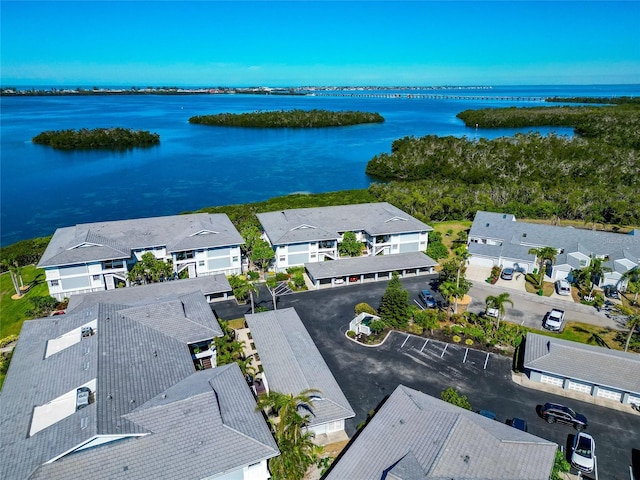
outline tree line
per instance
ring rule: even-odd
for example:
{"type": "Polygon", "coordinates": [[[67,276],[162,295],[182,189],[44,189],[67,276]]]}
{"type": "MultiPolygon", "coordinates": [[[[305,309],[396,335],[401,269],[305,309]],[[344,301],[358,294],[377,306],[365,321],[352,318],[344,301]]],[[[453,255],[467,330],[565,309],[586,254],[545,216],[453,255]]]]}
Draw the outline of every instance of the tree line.
{"type": "Polygon", "coordinates": [[[587,224],[605,223],[621,225],[638,225],[640,221],[640,108],[625,106],[612,107],[548,107],[540,109],[492,109],[464,112],[460,114],[468,124],[480,123],[484,127],[507,127],[533,125],[575,125],[577,136],[573,138],[555,135],[543,136],[537,133],[520,134],[491,140],[430,136],[401,138],[392,143],[390,154],[385,153],[375,156],[366,167],[366,174],[385,182],[371,184],[369,192],[379,200],[387,201],[424,221],[472,219],[477,210],[508,212],[521,217],[583,220],[587,224]]]}
{"type": "Polygon", "coordinates": [[[151,147],[160,143],[160,135],[146,131],[140,130],[134,131],[134,130],[117,127],[115,128],[78,129],[56,130],[44,131],[32,138],[33,143],[51,146],[56,149],[70,150],[79,149],[124,149],[136,147],[151,147]]]}
{"type": "Polygon", "coordinates": [[[309,111],[297,109],[292,110],[262,111],[238,114],[226,113],[211,115],[194,116],[189,119],[189,123],[216,126],[250,127],[257,128],[311,128],[345,126],[369,123],[381,123],[385,120],[380,114],[371,112],[347,111],[332,111],[315,109],[309,111]]]}

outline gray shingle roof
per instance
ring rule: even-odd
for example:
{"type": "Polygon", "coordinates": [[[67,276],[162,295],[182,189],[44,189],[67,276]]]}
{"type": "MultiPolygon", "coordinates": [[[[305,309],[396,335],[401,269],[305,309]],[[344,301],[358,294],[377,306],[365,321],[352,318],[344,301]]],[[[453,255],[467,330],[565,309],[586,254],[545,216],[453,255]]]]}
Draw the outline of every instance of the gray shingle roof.
{"type": "Polygon", "coordinates": [[[168,252],[181,251],[203,248],[211,248],[242,244],[243,240],[227,216],[223,214],[198,213],[194,214],[81,224],[71,227],[60,228],[56,230],[39,263],[39,267],[68,265],[101,260],[131,258],[132,250],[154,247],[166,247],[168,252]],[[87,245],[80,248],[73,248],[79,245],[87,245]],[[205,234],[198,235],[199,231],[205,234]]]}
{"type": "Polygon", "coordinates": [[[144,427],[129,420],[126,415],[144,403],[192,374],[195,369],[187,343],[193,339],[211,339],[223,334],[213,313],[200,291],[169,300],[158,301],[145,307],[100,303],[59,316],[29,321],[24,323],[0,397],[0,426],[3,446],[0,455],[0,478],[25,478],[41,464],[76,447],[96,435],[120,435],[149,433],[144,427]],[[28,437],[35,407],[43,405],[95,379],[96,385],[93,403],[28,437]],[[46,358],[47,342],[93,321],[97,323],[96,333],[46,358]]]}
{"type": "Polygon", "coordinates": [[[555,458],[556,444],[455,406],[400,384],[326,476],[326,480],[355,478],[362,480],[380,480],[386,477],[400,480],[437,479],[487,480],[491,479],[548,480],[555,458]]]}
{"type": "Polygon", "coordinates": [[[305,264],[305,268],[309,272],[310,276],[317,280],[352,275],[361,275],[372,274],[377,272],[400,271],[409,269],[424,268],[428,268],[436,266],[437,262],[421,252],[408,252],[410,253],[361,257],[345,258],[335,261],[314,262],[305,264]]]}
{"type": "Polygon", "coordinates": [[[83,294],[75,294],[70,297],[67,311],[73,311],[74,309],[101,302],[106,302],[130,305],[142,304],[167,298],[174,298],[181,295],[199,291],[204,295],[212,295],[224,293],[232,294],[232,290],[225,274],[215,274],[206,276],[149,284],[83,294]]]}
{"type": "MultiPolygon", "coordinates": [[[[518,222],[513,215],[492,212],[477,211],[468,237],[477,237],[497,240],[502,242],[502,256],[515,259],[532,260],[533,256],[528,255],[528,249],[544,246],[550,246],[564,251],[564,253],[581,252],[588,256],[608,256],[610,261],[621,258],[626,258],[631,260],[636,264],[640,263],[640,237],[636,236],[574,228],[522,222],[518,222]]],[[[484,255],[489,254],[489,250],[472,243],[469,252],[484,255]]]]}
{"type": "Polygon", "coordinates": [[[80,478],[90,472],[93,478],[126,478],[147,479],[168,478],[197,479],[217,476],[278,455],[278,449],[260,412],[255,409],[255,401],[237,365],[232,364],[194,373],[127,415],[128,419],[150,433],[138,439],[130,439],[76,453],[51,464],[40,467],[33,479],[57,479],[80,478]]]}
{"type": "Polygon", "coordinates": [[[634,353],[618,351],[596,346],[578,343],[533,333],[528,333],[526,338],[524,366],[530,369],[574,379],[580,381],[630,392],[640,395],[640,355],[634,353]]]}
{"type": "Polygon", "coordinates": [[[320,390],[322,399],[313,401],[314,415],[310,422],[311,426],[353,417],[355,414],[339,386],[293,307],[279,310],[246,315],[246,320],[261,361],[270,390],[297,395],[302,391],[310,388],[320,390]]]}
{"type": "Polygon", "coordinates": [[[336,239],[340,236],[339,232],[364,230],[372,236],[379,235],[427,231],[433,230],[432,228],[389,203],[375,203],[296,209],[273,212],[261,213],[256,215],[272,245],[277,245],[336,239]]]}

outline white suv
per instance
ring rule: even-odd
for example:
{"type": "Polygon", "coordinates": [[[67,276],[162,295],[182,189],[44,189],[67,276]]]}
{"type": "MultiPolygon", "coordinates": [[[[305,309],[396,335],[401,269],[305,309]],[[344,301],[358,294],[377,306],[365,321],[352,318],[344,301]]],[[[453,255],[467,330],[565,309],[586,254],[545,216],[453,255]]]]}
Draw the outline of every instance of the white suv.
{"type": "Polygon", "coordinates": [[[555,288],[558,295],[568,296],[571,295],[571,287],[569,283],[565,280],[557,280],[555,283],[555,288]]]}

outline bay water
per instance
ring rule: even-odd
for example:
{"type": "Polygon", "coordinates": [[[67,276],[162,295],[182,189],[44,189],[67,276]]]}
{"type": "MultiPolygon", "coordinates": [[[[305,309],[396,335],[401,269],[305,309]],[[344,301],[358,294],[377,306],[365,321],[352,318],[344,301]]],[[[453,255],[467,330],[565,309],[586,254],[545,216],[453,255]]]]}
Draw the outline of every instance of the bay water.
{"type": "Polygon", "coordinates": [[[26,96],[1,98],[0,202],[0,244],[4,246],[19,240],[52,234],[56,228],[81,223],[166,215],[212,206],[253,202],[296,192],[316,193],[368,187],[372,180],[364,173],[367,162],[377,154],[390,151],[392,141],[405,136],[446,135],[492,138],[533,130],[546,134],[573,135],[571,128],[501,129],[485,130],[466,127],[455,115],[463,110],[494,107],[555,105],[527,99],[551,96],[585,96],[640,95],[640,85],[599,86],[540,86],[496,87],[478,90],[469,89],[411,90],[406,93],[452,95],[445,99],[363,97],[347,96],[209,95],[26,96]],[[378,112],[385,118],[385,123],[320,129],[255,129],[190,125],[187,120],[192,116],[227,112],[234,113],[295,108],[303,109],[352,110],[378,112]],[[121,151],[61,151],[32,143],[30,139],[42,131],[100,127],[121,127],[154,132],[160,134],[161,144],[153,148],[121,151]]]}

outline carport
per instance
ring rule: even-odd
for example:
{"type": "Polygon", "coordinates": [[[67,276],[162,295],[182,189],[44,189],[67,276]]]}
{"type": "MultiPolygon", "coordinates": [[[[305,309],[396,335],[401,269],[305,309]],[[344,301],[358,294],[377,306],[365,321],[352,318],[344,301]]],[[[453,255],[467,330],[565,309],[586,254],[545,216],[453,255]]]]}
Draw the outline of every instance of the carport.
{"type": "Polygon", "coordinates": [[[311,283],[316,289],[323,287],[382,280],[387,280],[391,278],[393,271],[398,272],[401,277],[424,275],[433,273],[437,262],[421,252],[411,252],[409,253],[388,255],[357,257],[313,263],[306,263],[305,268],[311,283]]]}

